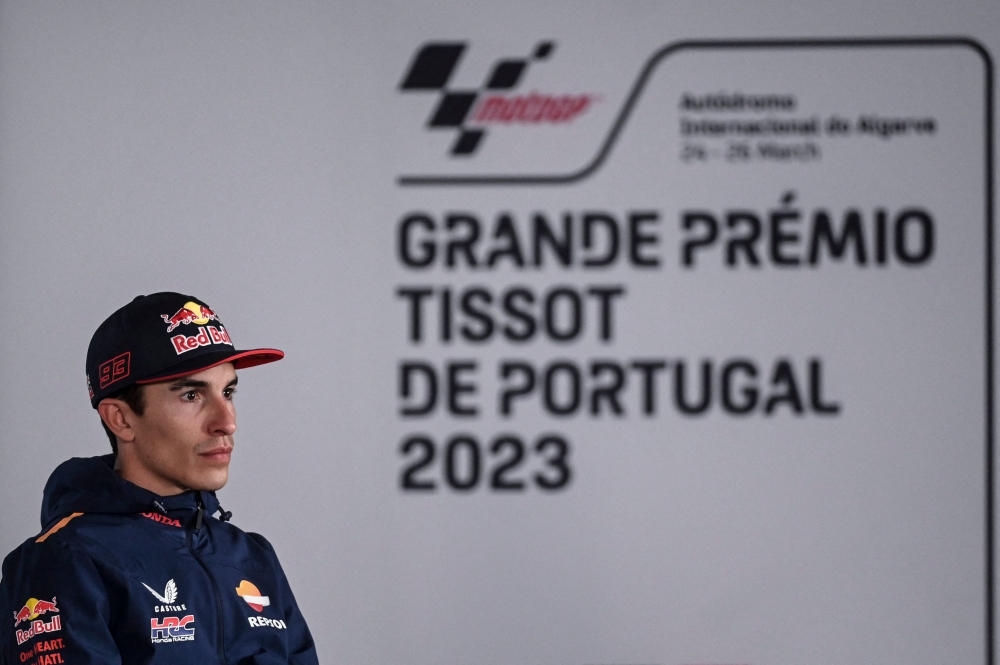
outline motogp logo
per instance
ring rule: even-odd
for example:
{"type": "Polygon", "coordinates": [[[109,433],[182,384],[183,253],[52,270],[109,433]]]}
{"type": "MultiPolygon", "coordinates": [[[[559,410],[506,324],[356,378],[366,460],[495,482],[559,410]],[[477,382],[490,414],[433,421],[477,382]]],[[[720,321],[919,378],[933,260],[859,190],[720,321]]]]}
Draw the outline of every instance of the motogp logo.
{"type": "Polygon", "coordinates": [[[428,129],[453,129],[459,132],[449,152],[453,156],[471,156],[479,148],[486,134],[486,126],[494,123],[535,125],[568,123],[586,111],[597,97],[589,94],[550,94],[533,91],[528,94],[510,94],[520,84],[532,63],[548,60],[556,45],[548,40],[537,44],[529,57],[499,59],[492,67],[481,88],[472,90],[451,89],[448,84],[467,46],[465,42],[427,43],[418,49],[399,89],[404,92],[436,91],[440,95],[436,106],[427,122],[428,129]]]}

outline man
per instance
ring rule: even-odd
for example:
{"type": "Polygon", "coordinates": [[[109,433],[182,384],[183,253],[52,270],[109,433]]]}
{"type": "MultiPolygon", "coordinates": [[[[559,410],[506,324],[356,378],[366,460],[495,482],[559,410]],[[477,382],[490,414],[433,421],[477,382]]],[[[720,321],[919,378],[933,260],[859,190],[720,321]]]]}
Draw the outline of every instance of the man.
{"type": "Polygon", "coordinates": [[[40,532],[5,558],[0,586],[0,660],[5,665],[46,665],[62,663],[211,663],[228,664],[317,663],[313,641],[270,543],[230,524],[214,493],[225,485],[234,444],[236,370],[281,359],[284,353],[273,349],[238,351],[215,312],[198,299],[175,293],[160,293],[138,297],[112,315],[95,331],[87,355],[87,380],[92,402],[112,443],[112,456],[70,459],[54,471],[44,489],[40,532]]]}

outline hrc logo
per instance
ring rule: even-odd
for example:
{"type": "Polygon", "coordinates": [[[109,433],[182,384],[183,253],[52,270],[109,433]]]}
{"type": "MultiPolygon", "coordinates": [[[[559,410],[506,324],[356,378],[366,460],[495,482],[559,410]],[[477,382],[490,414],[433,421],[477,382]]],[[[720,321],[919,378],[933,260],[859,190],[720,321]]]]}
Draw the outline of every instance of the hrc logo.
{"type": "Polygon", "coordinates": [[[175,616],[165,617],[161,620],[154,618],[151,619],[151,642],[156,643],[187,641],[194,641],[195,627],[187,627],[195,621],[194,615],[188,615],[181,618],[175,616]]]}

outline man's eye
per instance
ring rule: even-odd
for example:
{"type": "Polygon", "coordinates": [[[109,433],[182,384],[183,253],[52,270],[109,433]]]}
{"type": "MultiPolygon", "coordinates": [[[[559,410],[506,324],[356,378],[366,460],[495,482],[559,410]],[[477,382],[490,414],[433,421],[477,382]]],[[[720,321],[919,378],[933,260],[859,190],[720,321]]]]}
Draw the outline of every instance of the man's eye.
{"type": "Polygon", "coordinates": [[[228,399],[232,399],[233,395],[235,394],[236,390],[235,388],[229,388],[225,390],[224,391],[224,396],[228,399]]]}
{"type": "Polygon", "coordinates": [[[197,396],[197,392],[193,390],[189,390],[183,394],[182,398],[187,401],[194,401],[197,396]]]}

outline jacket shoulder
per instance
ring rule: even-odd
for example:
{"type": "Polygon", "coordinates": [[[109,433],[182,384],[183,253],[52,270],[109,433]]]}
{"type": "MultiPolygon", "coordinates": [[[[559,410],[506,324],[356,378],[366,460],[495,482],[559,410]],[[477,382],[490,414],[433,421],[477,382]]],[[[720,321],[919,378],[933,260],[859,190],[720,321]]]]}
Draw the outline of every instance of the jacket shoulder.
{"type": "Polygon", "coordinates": [[[274,548],[266,538],[262,535],[258,533],[252,532],[243,532],[248,536],[259,544],[272,554],[274,553],[274,548]]]}
{"type": "Polygon", "coordinates": [[[48,561],[59,562],[82,554],[84,549],[81,539],[75,537],[77,529],[86,519],[70,526],[73,521],[82,516],[82,513],[75,513],[61,519],[39,533],[27,539],[5,557],[3,564],[4,576],[13,567],[23,563],[43,564],[48,561]]]}
{"type": "Polygon", "coordinates": [[[274,570],[280,567],[274,548],[265,537],[257,533],[244,531],[234,524],[227,522],[220,522],[213,520],[213,532],[218,548],[218,554],[213,557],[217,562],[226,565],[233,565],[249,570],[274,570]]]}
{"type": "Polygon", "coordinates": [[[3,563],[3,574],[19,569],[32,570],[77,563],[83,558],[88,559],[98,565],[122,566],[121,558],[115,551],[113,544],[123,537],[122,529],[128,529],[127,521],[116,515],[72,513],[50,524],[38,534],[29,538],[8,554],[3,563]]]}

